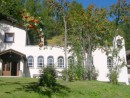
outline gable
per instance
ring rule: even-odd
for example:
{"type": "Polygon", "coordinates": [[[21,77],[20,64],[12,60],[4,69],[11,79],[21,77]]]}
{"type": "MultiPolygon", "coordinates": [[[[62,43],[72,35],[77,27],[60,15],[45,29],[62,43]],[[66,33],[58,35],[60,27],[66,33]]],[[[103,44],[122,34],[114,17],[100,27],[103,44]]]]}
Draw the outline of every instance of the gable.
{"type": "Polygon", "coordinates": [[[26,59],[26,55],[22,53],[12,49],[10,49],[0,52],[0,59],[4,60],[8,60],[13,59],[11,60],[16,60],[19,59],[17,60],[24,59],[25,60],[26,59]]]}

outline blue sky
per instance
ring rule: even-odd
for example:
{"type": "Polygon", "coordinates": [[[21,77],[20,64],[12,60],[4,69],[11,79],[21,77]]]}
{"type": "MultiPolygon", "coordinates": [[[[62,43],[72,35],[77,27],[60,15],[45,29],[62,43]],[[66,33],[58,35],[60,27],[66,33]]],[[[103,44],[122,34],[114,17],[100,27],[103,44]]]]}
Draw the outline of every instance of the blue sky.
{"type": "MultiPolygon", "coordinates": [[[[98,7],[102,7],[109,8],[110,6],[111,5],[117,3],[118,0],[76,0],[81,3],[82,3],[85,8],[90,4],[94,4],[98,7]]],[[[128,0],[128,1],[129,1],[130,0],[128,0]]]]}

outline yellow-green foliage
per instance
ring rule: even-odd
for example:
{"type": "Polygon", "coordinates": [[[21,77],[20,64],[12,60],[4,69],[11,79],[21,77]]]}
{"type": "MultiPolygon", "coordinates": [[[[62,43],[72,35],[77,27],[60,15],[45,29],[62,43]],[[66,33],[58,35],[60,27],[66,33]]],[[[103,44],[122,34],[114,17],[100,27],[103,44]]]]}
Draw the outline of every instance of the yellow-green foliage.
{"type": "Polygon", "coordinates": [[[62,35],[57,35],[59,36],[55,36],[51,39],[48,39],[47,42],[48,45],[55,46],[55,45],[62,46],[64,45],[64,36],[62,35]]]}

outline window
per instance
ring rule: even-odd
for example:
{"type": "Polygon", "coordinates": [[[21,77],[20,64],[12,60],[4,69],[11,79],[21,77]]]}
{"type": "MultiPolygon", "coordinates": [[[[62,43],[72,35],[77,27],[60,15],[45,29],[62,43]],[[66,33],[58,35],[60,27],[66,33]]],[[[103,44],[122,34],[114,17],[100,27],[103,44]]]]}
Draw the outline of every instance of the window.
{"type": "Polygon", "coordinates": [[[111,56],[107,58],[107,64],[108,68],[112,68],[113,64],[113,58],[111,56]]]}
{"type": "Polygon", "coordinates": [[[28,59],[28,65],[29,67],[33,67],[34,65],[34,60],[33,56],[29,56],[28,59]]]}
{"type": "Polygon", "coordinates": [[[64,59],[61,55],[59,58],[58,56],[58,66],[59,68],[63,68],[64,66],[64,59]]]}
{"type": "Polygon", "coordinates": [[[122,43],[121,39],[118,39],[117,42],[117,47],[120,48],[122,47],[122,43]]]}
{"type": "Polygon", "coordinates": [[[7,43],[13,43],[14,41],[14,33],[5,33],[5,37],[4,41],[7,43]]]}
{"type": "Polygon", "coordinates": [[[71,55],[69,58],[68,56],[68,65],[74,64],[74,59],[71,55]]]}
{"type": "Polygon", "coordinates": [[[128,68],[128,74],[130,74],[130,68],[128,68]]]}
{"type": "Polygon", "coordinates": [[[47,65],[49,66],[53,66],[54,65],[54,61],[53,56],[49,56],[47,60],[47,65]]]}
{"type": "Polygon", "coordinates": [[[37,60],[38,66],[38,67],[42,67],[44,64],[44,60],[43,56],[39,56],[37,60]]]}

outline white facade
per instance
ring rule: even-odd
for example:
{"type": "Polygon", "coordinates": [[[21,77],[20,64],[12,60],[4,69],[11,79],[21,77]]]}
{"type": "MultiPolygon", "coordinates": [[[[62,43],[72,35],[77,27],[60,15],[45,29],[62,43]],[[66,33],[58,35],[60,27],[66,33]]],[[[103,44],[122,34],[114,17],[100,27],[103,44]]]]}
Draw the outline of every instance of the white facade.
{"type": "MultiPolygon", "coordinates": [[[[15,51],[21,52],[19,53],[23,53],[17,57],[20,58],[18,64],[20,65],[19,72],[18,76],[21,76],[32,77],[38,74],[40,74],[42,68],[38,67],[38,61],[37,61],[39,56],[41,56],[43,57],[44,65],[45,67],[47,64],[47,60],[49,56],[53,57],[55,68],[59,71],[63,70],[63,68],[61,66],[59,69],[58,64],[58,58],[61,57],[65,58],[64,49],[63,47],[59,47],[57,46],[53,47],[49,46],[44,46],[40,49],[39,50],[39,46],[35,46],[27,45],[26,44],[27,35],[25,30],[18,27],[8,22],[4,21],[1,20],[0,25],[0,51],[2,52],[9,49],[16,50],[12,52],[16,55],[19,54],[15,52],[15,51]],[[14,38],[13,43],[5,43],[5,33],[14,33],[14,38]],[[33,61],[34,65],[33,67],[28,67],[27,61],[24,61],[22,58],[22,57],[24,53],[27,59],[30,55],[31,56],[33,57],[33,61]],[[21,55],[21,59],[20,57],[21,55]]],[[[108,70],[107,65],[107,58],[106,54],[102,50],[98,49],[97,50],[93,52],[93,62],[96,69],[99,73],[98,80],[101,81],[109,81],[107,77],[108,70]]],[[[125,82],[127,85],[128,83],[128,78],[127,67],[123,67],[121,70],[119,77],[119,82],[125,82]]],[[[126,57],[125,48],[124,45],[119,54],[121,58],[124,58],[126,63],[126,57]]],[[[2,69],[3,71],[2,65],[3,61],[1,59],[0,66],[1,73],[0,75],[2,75],[2,69]]],[[[68,59],[72,54],[70,53],[68,53],[67,55],[68,59]]],[[[9,55],[9,52],[6,53],[9,55]]],[[[1,55],[3,55],[2,53],[1,55]]]]}

